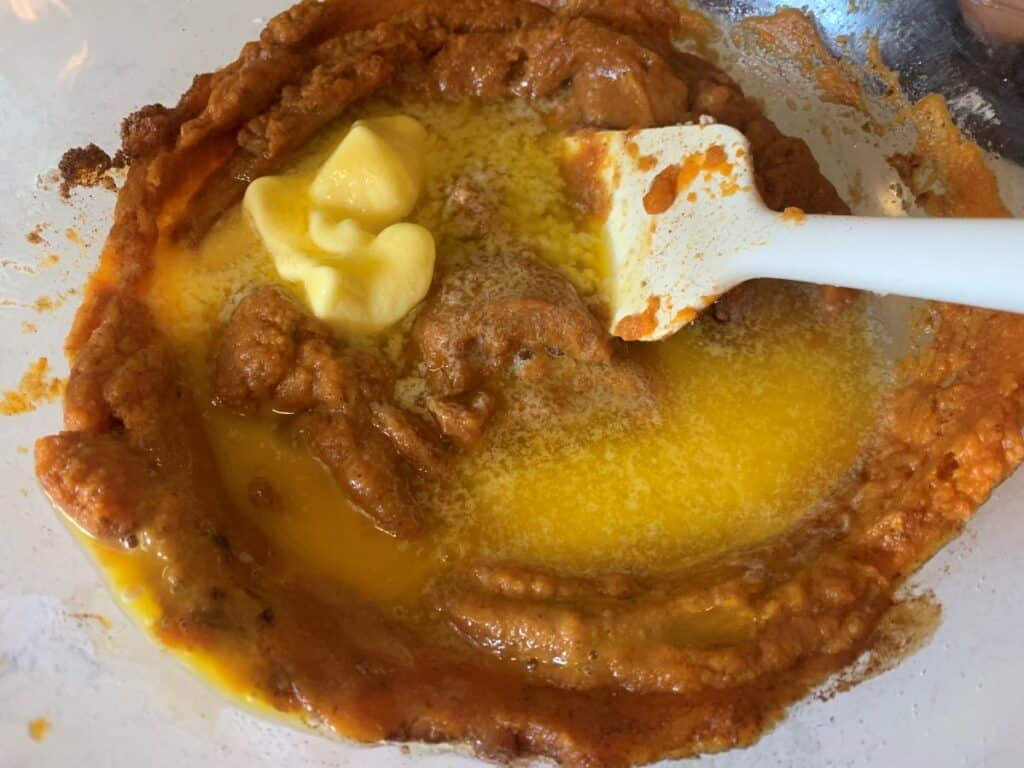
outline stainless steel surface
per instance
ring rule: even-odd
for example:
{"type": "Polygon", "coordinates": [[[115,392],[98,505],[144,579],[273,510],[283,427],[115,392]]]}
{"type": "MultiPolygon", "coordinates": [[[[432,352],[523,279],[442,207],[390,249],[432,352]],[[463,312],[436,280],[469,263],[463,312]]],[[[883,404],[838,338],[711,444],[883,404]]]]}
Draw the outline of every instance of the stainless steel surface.
{"type": "MultiPolygon", "coordinates": [[[[963,22],[957,0],[809,0],[791,5],[808,9],[834,51],[864,62],[870,36],[877,34],[883,60],[899,74],[901,84],[908,96],[914,100],[933,92],[945,96],[958,125],[982,145],[1020,164],[1024,164],[1024,45],[989,45],[968,29],[963,22]],[[842,49],[833,41],[845,35],[848,43],[842,49]]],[[[732,20],[751,13],[771,13],[779,3],[768,0],[697,0],[693,5],[732,20]]]]}

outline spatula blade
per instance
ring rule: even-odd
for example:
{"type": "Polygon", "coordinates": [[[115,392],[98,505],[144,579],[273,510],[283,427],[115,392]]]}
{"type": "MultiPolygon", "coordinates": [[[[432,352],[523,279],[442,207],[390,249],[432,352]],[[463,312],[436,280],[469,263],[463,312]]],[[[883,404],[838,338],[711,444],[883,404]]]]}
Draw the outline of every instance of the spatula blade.
{"type": "Polygon", "coordinates": [[[605,226],[611,261],[608,294],[612,309],[610,331],[625,340],[658,340],[693,321],[701,311],[737,282],[730,272],[730,256],[764,242],[774,217],[765,207],[757,192],[749,143],[742,133],[725,125],[709,123],[622,132],[610,131],[579,135],[570,139],[570,152],[586,151],[599,157],[595,170],[597,181],[606,187],[610,204],[605,226]]]}

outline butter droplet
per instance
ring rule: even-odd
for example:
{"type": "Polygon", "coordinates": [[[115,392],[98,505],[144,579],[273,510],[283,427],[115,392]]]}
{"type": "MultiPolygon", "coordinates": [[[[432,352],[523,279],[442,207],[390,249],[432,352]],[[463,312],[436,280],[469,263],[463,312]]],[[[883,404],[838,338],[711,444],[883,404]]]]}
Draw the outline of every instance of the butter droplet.
{"type": "Polygon", "coordinates": [[[39,742],[45,738],[52,727],[52,725],[49,720],[43,717],[33,719],[29,724],[28,729],[29,737],[33,740],[39,742]]]}

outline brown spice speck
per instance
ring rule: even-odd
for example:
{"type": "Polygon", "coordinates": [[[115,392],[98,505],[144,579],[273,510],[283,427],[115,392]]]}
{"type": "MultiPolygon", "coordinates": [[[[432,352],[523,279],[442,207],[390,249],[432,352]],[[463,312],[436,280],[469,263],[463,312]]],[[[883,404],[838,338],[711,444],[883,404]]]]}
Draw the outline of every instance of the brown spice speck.
{"type": "Polygon", "coordinates": [[[33,411],[38,405],[55,400],[62,395],[64,387],[64,380],[54,377],[47,377],[49,366],[47,358],[42,357],[30,365],[22,378],[17,390],[4,392],[0,401],[0,415],[16,415],[33,411]]]}
{"type": "Polygon", "coordinates": [[[34,245],[46,244],[46,241],[42,234],[48,226],[46,222],[39,222],[25,237],[27,242],[34,245]]]}
{"type": "Polygon", "coordinates": [[[12,259],[2,259],[0,262],[0,268],[14,272],[32,275],[36,274],[36,270],[31,266],[12,259]]]}
{"type": "Polygon", "coordinates": [[[69,617],[80,622],[94,622],[100,625],[106,631],[112,630],[113,622],[106,617],[100,614],[89,612],[75,612],[68,614],[69,617]]]}
{"type": "Polygon", "coordinates": [[[77,295],[77,289],[70,289],[67,291],[58,293],[52,296],[41,296],[32,303],[31,308],[39,313],[53,311],[62,306],[68,297],[77,295]]]}

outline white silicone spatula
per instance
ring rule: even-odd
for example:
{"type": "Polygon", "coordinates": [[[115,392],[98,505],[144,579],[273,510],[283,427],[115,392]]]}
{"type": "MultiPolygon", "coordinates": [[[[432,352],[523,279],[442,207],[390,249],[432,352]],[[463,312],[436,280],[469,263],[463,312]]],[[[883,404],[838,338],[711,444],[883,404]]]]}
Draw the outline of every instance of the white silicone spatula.
{"type": "Polygon", "coordinates": [[[752,278],[767,277],[861,289],[1024,313],[1024,221],[1005,219],[933,219],[805,215],[795,208],[781,214],[767,209],[756,190],[750,146],[740,131],[718,124],[667,127],[627,132],[607,131],[570,138],[569,152],[588,149],[587,157],[598,157],[593,174],[607,188],[611,202],[605,225],[611,253],[610,297],[612,333],[628,340],[658,340],[676,331],[728,289],[752,278]]]}

